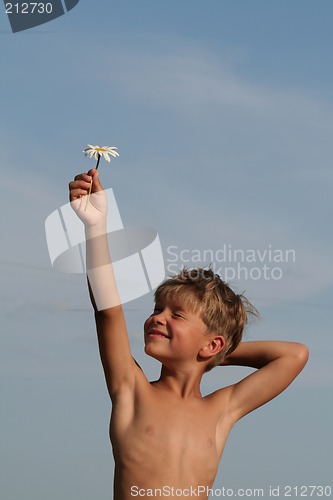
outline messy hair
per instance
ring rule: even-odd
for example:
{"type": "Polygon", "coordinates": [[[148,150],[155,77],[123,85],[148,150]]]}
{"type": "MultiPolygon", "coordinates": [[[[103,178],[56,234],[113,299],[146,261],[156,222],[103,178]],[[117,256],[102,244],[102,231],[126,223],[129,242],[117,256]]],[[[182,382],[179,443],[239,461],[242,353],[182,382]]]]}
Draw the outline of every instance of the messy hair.
{"type": "Polygon", "coordinates": [[[207,335],[213,334],[222,335],[225,340],[225,346],[219,353],[215,355],[204,371],[208,371],[214,367],[221,364],[225,358],[235,350],[241,340],[244,329],[248,321],[249,315],[258,316],[258,312],[243,294],[237,294],[210,268],[206,269],[200,268],[188,269],[184,268],[180,273],[171,277],[162,283],[155,291],[155,302],[166,301],[182,305],[193,312],[199,312],[201,318],[207,327],[207,335]]]}

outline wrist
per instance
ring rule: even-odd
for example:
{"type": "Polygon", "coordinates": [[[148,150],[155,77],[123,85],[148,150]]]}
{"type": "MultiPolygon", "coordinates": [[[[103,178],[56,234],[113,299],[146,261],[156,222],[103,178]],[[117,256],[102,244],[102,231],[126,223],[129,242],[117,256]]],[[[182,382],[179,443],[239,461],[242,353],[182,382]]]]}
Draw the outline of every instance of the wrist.
{"type": "Polygon", "coordinates": [[[93,225],[85,225],[85,233],[86,239],[96,238],[97,237],[102,236],[107,234],[107,224],[106,220],[101,222],[100,222],[93,225]]]}

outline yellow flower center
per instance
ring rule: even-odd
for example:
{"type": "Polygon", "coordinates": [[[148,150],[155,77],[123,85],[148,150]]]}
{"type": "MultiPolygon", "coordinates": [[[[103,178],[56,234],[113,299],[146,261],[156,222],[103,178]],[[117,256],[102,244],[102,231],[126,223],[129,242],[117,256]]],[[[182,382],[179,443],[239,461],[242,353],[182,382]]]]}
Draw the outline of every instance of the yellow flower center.
{"type": "Polygon", "coordinates": [[[104,151],[105,152],[106,151],[105,148],[95,148],[97,152],[98,151],[104,151]]]}

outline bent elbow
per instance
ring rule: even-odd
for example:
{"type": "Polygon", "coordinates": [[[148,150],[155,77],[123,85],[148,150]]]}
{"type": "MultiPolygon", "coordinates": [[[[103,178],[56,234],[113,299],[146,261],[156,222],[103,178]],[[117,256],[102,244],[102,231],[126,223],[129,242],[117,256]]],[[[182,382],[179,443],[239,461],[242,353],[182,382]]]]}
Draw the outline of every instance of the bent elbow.
{"type": "Polygon", "coordinates": [[[308,360],[309,356],[309,350],[307,346],[303,344],[299,343],[296,343],[295,346],[295,356],[297,359],[302,368],[305,366],[308,360]]]}

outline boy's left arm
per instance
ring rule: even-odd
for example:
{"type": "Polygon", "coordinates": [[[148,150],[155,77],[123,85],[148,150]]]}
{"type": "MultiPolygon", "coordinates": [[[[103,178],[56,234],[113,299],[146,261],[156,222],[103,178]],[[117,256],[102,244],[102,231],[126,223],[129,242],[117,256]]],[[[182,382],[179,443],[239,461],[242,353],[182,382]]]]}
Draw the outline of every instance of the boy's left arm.
{"type": "Polygon", "coordinates": [[[228,408],[231,413],[233,422],[235,422],[247,414],[271,400],[285,390],[303,369],[308,359],[308,350],[306,346],[299,343],[280,341],[255,341],[251,342],[241,342],[234,352],[227,357],[221,366],[230,365],[246,366],[255,368],[258,370],[251,374],[239,382],[229,387],[229,403],[228,408]]]}

